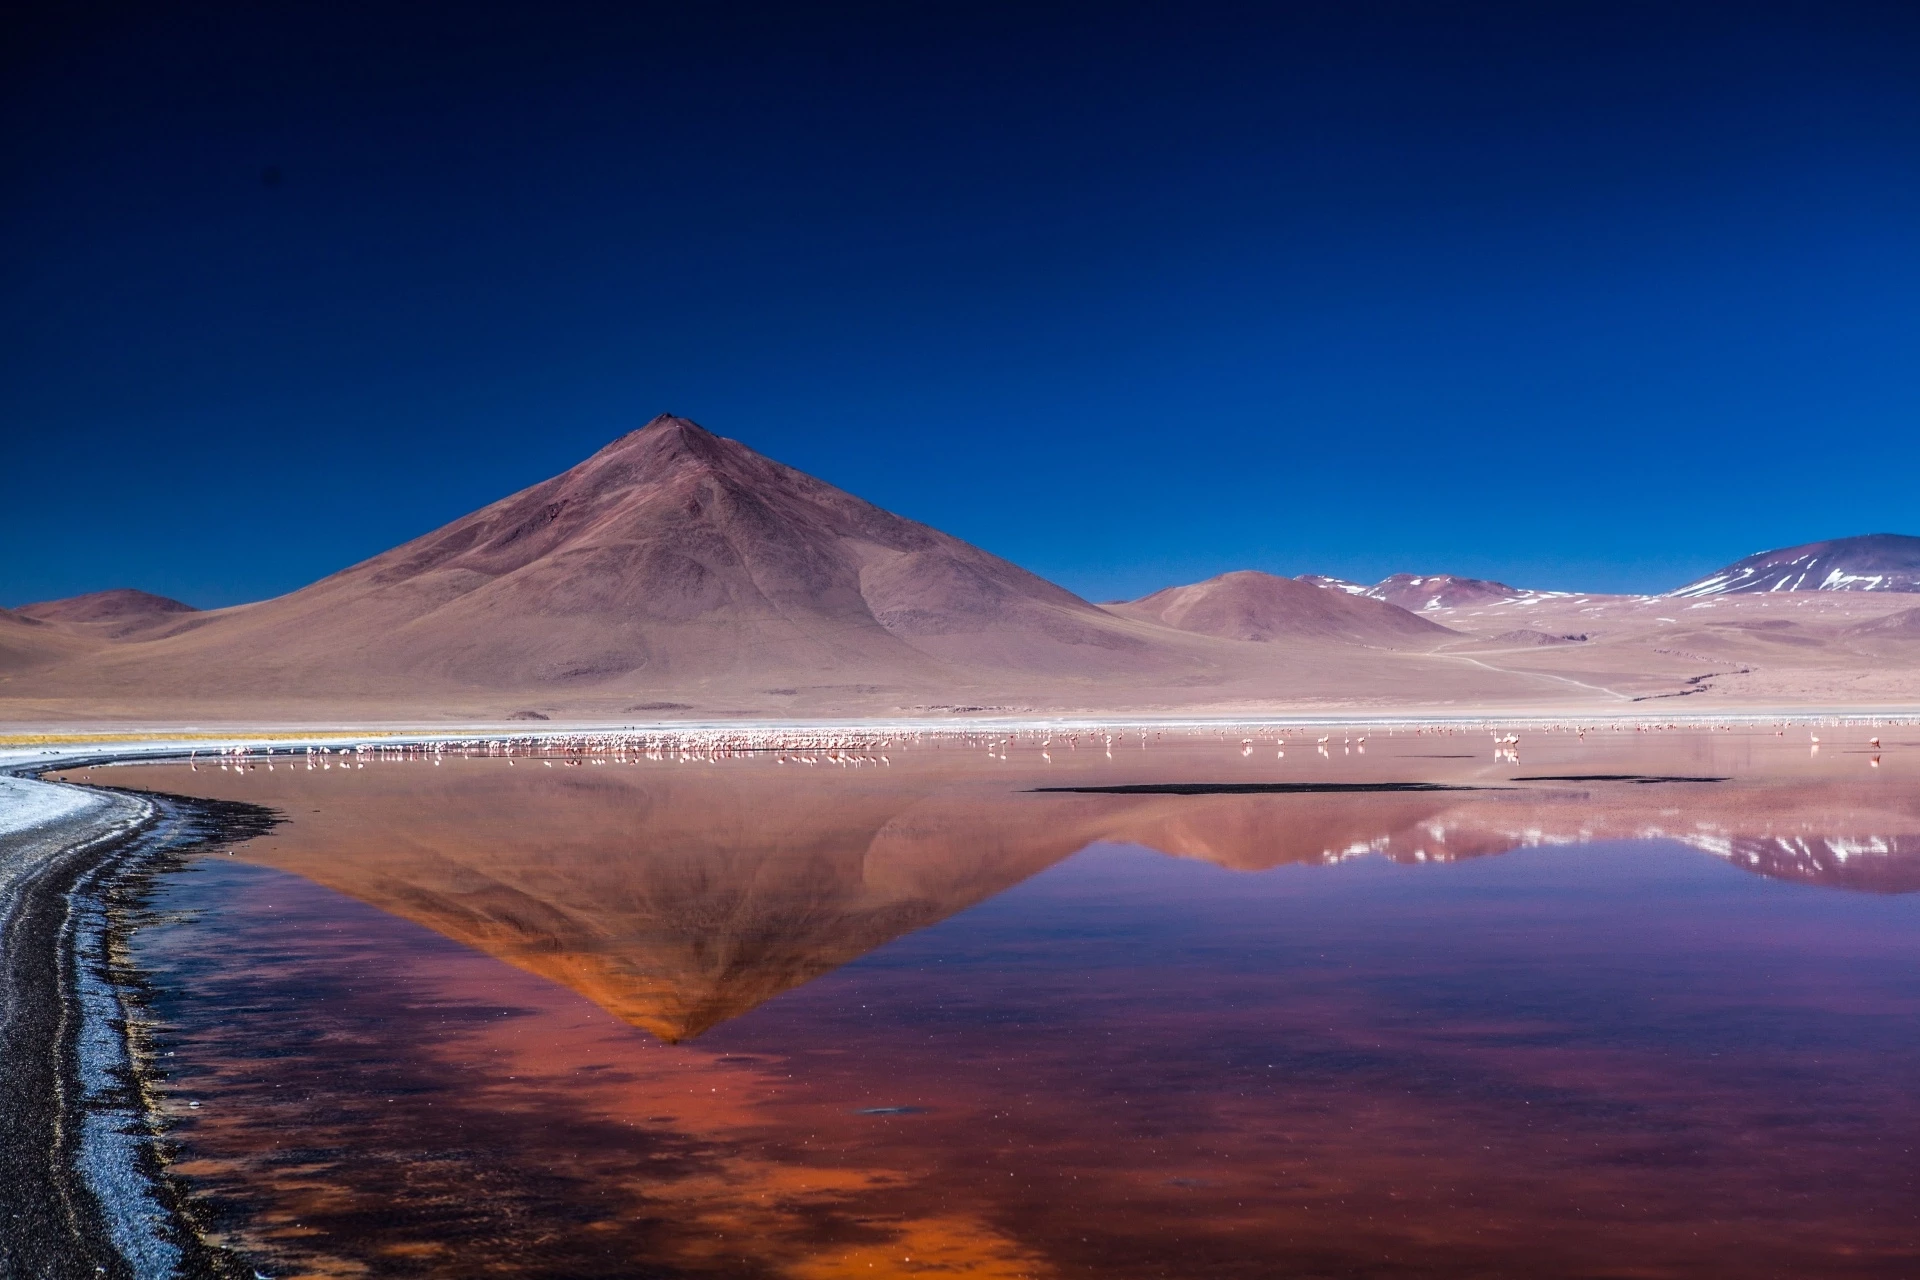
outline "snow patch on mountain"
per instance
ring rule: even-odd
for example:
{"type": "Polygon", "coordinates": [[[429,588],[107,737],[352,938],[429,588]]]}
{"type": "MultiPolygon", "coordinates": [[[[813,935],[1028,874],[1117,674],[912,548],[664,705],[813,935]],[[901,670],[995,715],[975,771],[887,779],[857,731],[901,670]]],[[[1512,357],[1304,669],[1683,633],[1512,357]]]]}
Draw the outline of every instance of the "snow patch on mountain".
{"type": "Polygon", "coordinates": [[[1757,553],[1667,594],[1678,599],[1728,594],[1793,591],[1866,591],[1920,593],[1920,537],[1894,534],[1870,534],[1757,553]]]}

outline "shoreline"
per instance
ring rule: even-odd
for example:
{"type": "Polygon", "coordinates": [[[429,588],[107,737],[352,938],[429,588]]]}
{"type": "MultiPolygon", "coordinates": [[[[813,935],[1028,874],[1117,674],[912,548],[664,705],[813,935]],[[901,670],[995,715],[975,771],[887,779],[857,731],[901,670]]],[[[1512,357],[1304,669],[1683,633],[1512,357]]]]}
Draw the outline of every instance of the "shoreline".
{"type": "Polygon", "coordinates": [[[182,1188],[167,1175],[164,1124],[151,1104],[152,1067],[136,1042],[142,982],[125,949],[153,880],[199,851],[259,833],[273,822],[268,812],[247,806],[50,783],[0,773],[0,789],[10,804],[0,810],[0,1082],[0,1176],[7,1188],[8,1225],[0,1234],[0,1274],[65,1279],[163,1280],[172,1276],[249,1278],[255,1273],[236,1256],[203,1241],[182,1188]]]}

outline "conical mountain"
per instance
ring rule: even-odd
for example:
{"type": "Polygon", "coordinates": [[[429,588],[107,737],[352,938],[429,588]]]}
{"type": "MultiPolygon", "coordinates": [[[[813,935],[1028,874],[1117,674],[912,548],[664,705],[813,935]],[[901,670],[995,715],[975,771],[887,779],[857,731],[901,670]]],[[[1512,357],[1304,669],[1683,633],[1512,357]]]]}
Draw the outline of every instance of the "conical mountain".
{"type": "Polygon", "coordinates": [[[684,419],[662,415],[564,473],[290,595],[238,608],[191,616],[173,635],[101,657],[97,680],[202,693],[407,693],[423,687],[516,690],[681,686],[743,673],[776,685],[780,679],[931,682],[957,665],[1032,672],[1123,671],[1159,660],[1150,635],[1029,572],[951,536],[884,510],[684,419]]]}

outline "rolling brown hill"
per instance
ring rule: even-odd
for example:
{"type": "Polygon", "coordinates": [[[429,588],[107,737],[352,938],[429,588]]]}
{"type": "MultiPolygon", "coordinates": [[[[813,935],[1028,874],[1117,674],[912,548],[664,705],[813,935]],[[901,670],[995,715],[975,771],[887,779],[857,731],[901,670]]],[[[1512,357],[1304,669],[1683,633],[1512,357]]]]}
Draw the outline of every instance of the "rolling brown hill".
{"type": "Polygon", "coordinates": [[[1849,626],[1841,634],[1852,639],[1920,642],[1920,608],[1910,608],[1849,626]]]}
{"type": "Polygon", "coordinates": [[[1328,639],[1380,647],[1427,647],[1458,634],[1393,604],[1258,571],[1245,570],[1226,573],[1197,584],[1167,588],[1137,600],[1106,606],[1112,613],[1147,619],[1184,631],[1236,640],[1264,642],[1292,638],[1328,639]]]}
{"type": "Polygon", "coordinates": [[[131,588],[117,588],[58,600],[25,605],[14,611],[21,616],[114,640],[153,635],[180,622],[184,616],[199,612],[193,606],[162,596],[131,588]]]}

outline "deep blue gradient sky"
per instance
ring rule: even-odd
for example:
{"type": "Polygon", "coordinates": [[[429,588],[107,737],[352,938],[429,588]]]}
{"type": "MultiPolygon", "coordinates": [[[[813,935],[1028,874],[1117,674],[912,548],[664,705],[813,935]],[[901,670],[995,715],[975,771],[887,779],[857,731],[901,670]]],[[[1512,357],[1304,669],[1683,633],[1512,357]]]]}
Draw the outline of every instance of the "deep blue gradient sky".
{"type": "Polygon", "coordinates": [[[0,40],[0,605],[131,584],[212,606],[285,592],[565,468],[658,411],[669,410],[1101,599],[1242,567],[1375,578],[1393,570],[1455,571],[1548,588],[1660,590],[1760,548],[1871,530],[1920,533],[1920,6],[1902,4],[1333,3],[1322,4],[418,5],[68,6],[0,40]]]}

